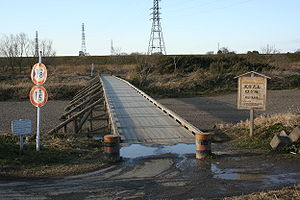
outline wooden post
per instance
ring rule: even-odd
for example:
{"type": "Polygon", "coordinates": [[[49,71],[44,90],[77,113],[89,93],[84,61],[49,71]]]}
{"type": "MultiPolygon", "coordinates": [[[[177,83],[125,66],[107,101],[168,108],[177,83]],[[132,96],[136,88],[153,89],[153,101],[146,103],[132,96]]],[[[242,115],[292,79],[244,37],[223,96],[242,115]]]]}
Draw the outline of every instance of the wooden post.
{"type": "Polygon", "coordinates": [[[63,131],[66,135],[67,131],[67,123],[63,128],[63,131]]]}
{"type": "Polygon", "coordinates": [[[78,128],[77,117],[75,117],[73,123],[74,121],[74,127],[73,131],[74,129],[74,134],[76,134],[78,130],[77,126],[78,128]]]}
{"type": "MultiPolygon", "coordinates": [[[[254,121],[254,109],[252,109],[254,108],[250,109],[250,125],[249,123],[250,129],[250,137],[253,137],[254,121]]],[[[252,77],[254,77],[254,73],[252,71],[251,76],[252,77]]]]}
{"type": "Polygon", "coordinates": [[[250,137],[253,137],[254,121],[254,109],[250,109],[250,137]]]}
{"type": "Polygon", "coordinates": [[[93,110],[91,110],[90,119],[90,131],[94,130],[93,129],[93,123],[92,125],[93,117],[93,110]]]}

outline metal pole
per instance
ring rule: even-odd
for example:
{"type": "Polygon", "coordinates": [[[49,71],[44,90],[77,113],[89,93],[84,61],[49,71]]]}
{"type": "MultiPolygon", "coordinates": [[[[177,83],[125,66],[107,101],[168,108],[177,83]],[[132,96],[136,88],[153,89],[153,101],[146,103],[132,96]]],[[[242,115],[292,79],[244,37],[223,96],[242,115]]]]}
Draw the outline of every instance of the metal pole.
{"type": "Polygon", "coordinates": [[[24,142],[23,135],[20,135],[20,151],[23,151],[23,146],[24,142]]]}
{"type": "MultiPolygon", "coordinates": [[[[37,129],[36,144],[36,151],[40,151],[40,107],[37,107],[37,129]]],[[[42,51],[40,51],[39,54],[39,64],[43,63],[42,62],[42,51]]]]}
{"type": "Polygon", "coordinates": [[[36,144],[36,151],[40,151],[40,107],[37,107],[37,129],[36,144]]]}

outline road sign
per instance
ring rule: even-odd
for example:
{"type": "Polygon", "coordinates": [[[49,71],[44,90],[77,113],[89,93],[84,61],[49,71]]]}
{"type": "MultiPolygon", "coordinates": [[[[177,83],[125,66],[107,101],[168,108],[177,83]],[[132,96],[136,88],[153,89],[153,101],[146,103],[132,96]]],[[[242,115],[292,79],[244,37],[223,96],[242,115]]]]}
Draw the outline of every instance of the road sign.
{"type": "Polygon", "coordinates": [[[35,86],[31,89],[30,94],[30,102],[36,107],[42,107],[46,103],[48,99],[48,95],[46,89],[44,87],[40,86],[35,86]]]}
{"type": "Polygon", "coordinates": [[[11,126],[12,130],[12,134],[16,136],[23,135],[31,134],[32,132],[32,121],[30,120],[14,120],[13,122],[12,120],[11,126]]]}
{"type": "Polygon", "coordinates": [[[47,78],[47,70],[45,65],[41,63],[38,63],[34,65],[31,72],[31,78],[34,84],[39,85],[40,85],[44,84],[47,78]]]}

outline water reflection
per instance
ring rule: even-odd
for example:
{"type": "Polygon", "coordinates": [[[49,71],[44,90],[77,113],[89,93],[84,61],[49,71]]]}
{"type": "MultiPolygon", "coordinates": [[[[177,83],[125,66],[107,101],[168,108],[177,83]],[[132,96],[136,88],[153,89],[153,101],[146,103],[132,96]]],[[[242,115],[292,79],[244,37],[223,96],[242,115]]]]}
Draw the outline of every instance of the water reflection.
{"type": "Polygon", "coordinates": [[[169,154],[167,153],[181,155],[195,153],[195,144],[188,144],[178,143],[180,144],[172,145],[173,146],[161,145],[149,146],[138,144],[132,144],[121,148],[120,153],[121,156],[125,158],[135,158],[151,156],[158,155],[169,154]]]}

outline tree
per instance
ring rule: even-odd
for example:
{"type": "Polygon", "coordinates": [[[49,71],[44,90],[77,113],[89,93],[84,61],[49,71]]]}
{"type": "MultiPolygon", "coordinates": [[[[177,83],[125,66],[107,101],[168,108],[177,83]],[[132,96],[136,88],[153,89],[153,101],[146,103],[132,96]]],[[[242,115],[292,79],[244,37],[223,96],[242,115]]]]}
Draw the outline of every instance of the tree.
{"type": "MultiPolygon", "coordinates": [[[[20,34],[15,34],[5,35],[1,38],[0,43],[0,56],[3,57],[7,58],[8,62],[7,70],[9,66],[13,72],[15,66],[19,66],[21,72],[23,65],[23,61],[22,57],[27,57],[34,56],[35,54],[35,42],[34,40],[29,38],[25,33],[18,33],[20,34]]],[[[42,52],[43,56],[49,57],[50,56],[55,56],[55,52],[53,49],[52,41],[48,40],[42,40],[40,41],[39,42],[40,46],[39,47],[42,52]]]]}
{"type": "Polygon", "coordinates": [[[56,53],[53,49],[52,45],[52,41],[48,40],[43,40],[39,42],[40,46],[39,48],[42,52],[42,56],[44,57],[48,57],[55,56],[56,54],[56,53]]]}
{"type": "Polygon", "coordinates": [[[265,54],[279,54],[280,52],[280,50],[275,48],[275,45],[271,46],[272,45],[267,44],[267,46],[262,48],[262,53],[265,54]]]}
{"type": "Polygon", "coordinates": [[[223,47],[219,49],[217,53],[218,54],[237,54],[233,51],[228,51],[230,50],[226,47],[223,47]]]}

